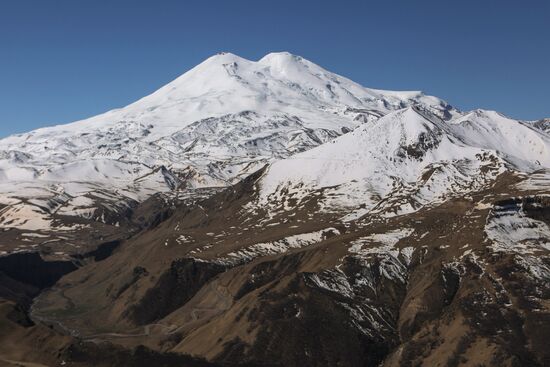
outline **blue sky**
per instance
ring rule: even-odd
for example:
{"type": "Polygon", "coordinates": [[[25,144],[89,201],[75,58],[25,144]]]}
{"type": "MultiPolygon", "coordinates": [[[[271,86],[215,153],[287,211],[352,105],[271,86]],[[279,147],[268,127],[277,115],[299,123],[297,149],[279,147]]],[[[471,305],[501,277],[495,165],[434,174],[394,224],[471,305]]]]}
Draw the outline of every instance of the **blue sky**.
{"type": "Polygon", "coordinates": [[[266,53],[285,50],[302,56],[326,68],[372,88],[406,90],[421,90],[444,99],[461,109],[485,108],[497,110],[515,118],[532,119],[550,117],[550,1],[538,0],[378,1],[289,1],[235,0],[231,1],[105,0],[0,0],[0,136],[31,130],[38,127],[74,121],[125,105],[153,91],[217,52],[228,51],[250,59],[258,59],[266,53]]]}

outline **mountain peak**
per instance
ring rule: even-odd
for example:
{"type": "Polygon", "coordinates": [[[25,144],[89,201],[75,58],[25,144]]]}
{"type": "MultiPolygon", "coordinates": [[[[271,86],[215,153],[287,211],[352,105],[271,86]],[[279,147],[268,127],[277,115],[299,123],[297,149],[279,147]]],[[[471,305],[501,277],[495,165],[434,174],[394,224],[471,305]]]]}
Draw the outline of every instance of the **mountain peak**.
{"type": "Polygon", "coordinates": [[[280,52],[273,52],[267,54],[259,60],[258,59],[258,63],[263,64],[271,64],[275,62],[300,62],[305,60],[303,57],[296,55],[290,53],[286,51],[282,51],[280,52]]]}
{"type": "Polygon", "coordinates": [[[220,52],[206,59],[203,63],[208,62],[220,62],[224,63],[231,62],[240,62],[238,61],[252,62],[238,55],[234,54],[230,52],[220,52]]]}

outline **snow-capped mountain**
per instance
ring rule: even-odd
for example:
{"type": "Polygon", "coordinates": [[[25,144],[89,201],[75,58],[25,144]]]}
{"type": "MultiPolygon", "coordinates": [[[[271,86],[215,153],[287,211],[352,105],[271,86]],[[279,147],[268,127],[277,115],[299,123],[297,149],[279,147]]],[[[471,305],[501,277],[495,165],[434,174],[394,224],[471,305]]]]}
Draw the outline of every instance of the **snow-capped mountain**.
{"type": "Polygon", "coordinates": [[[440,99],[417,92],[400,92],[369,89],[324,69],[298,56],[284,52],[270,54],[257,61],[250,61],[229,53],[215,55],[155,92],[126,107],[74,123],[40,129],[0,140],[0,227],[17,229],[66,231],[81,226],[80,219],[110,225],[121,225],[120,216],[156,193],[170,194],[203,188],[224,187],[235,183],[268,164],[274,163],[263,183],[264,200],[270,198],[285,182],[314,190],[329,188],[332,193],[325,205],[333,209],[362,207],[361,212],[380,206],[381,201],[400,210],[411,210],[434,200],[440,200],[461,188],[480,185],[489,174],[496,175],[505,163],[530,170],[549,166],[548,136],[528,124],[509,119],[494,112],[479,110],[463,114],[440,99]]]}
{"type": "Polygon", "coordinates": [[[24,212],[44,219],[61,207],[64,214],[106,220],[93,211],[99,204],[96,193],[118,201],[139,202],[157,192],[204,187],[221,187],[234,183],[270,162],[319,145],[390,112],[414,105],[448,120],[460,114],[440,99],[417,92],[397,92],[369,89],[326,70],[300,57],[283,52],[270,54],[255,62],[227,53],[215,55],[152,94],[126,107],[70,124],[40,129],[0,140],[0,203],[8,206],[0,213],[0,225],[39,230],[40,225],[24,225],[25,220],[14,220],[13,205],[24,206],[24,212]],[[66,195],[65,200],[54,205],[35,204],[21,198],[38,198],[40,202],[49,202],[60,194],[66,195]]]}
{"type": "MultiPolygon", "coordinates": [[[[285,53],[269,54],[255,63],[231,54],[220,54],[210,58],[152,94],[126,107],[78,122],[44,129],[3,139],[0,143],[6,158],[12,157],[14,163],[34,162],[51,164],[73,162],[79,159],[112,159],[139,162],[148,165],[188,165],[180,162],[186,152],[203,153],[205,149],[213,157],[244,154],[257,155],[262,153],[262,141],[271,137],[273,141],[279,134],[283,144],[293,145],[288,141],[296,131],[334,131],[341,135],[343,129],[352,129],[361,122],[413,104],[420,104],[449,118],[456,112],[444,102],[417,92],[393,92],[368,89],[342,77],[329,72],[302,58],[285,53]]],[[[40,177],[40,172],[30,172],[26,175],[5,170],[4,176],[11,179],[40,177]]]]}

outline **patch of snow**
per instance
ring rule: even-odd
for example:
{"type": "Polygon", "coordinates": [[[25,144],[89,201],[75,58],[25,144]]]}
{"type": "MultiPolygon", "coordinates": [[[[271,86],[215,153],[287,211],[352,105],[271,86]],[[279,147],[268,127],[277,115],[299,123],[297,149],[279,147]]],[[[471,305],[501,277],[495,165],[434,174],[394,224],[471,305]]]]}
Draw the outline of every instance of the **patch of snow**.
{"type": "Polygon", "coordinates": [[[248,261],[259,256],[265,256],[284,253],[292,249],[296,249],[306,247],[322,241],[330,236],[339,235],[340,231],[335,228],[330,227],[317,231],[288,236],[279,240],[268,242],[258,243],[253,245],[228,254],[226,259],[230,262],[248,261]]]}

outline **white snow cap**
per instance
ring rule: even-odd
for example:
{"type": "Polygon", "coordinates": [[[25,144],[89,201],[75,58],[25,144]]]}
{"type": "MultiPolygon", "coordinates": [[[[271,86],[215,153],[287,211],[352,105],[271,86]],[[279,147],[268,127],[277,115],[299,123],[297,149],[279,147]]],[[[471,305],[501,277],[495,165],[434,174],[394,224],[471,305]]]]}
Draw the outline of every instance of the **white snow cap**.
{"type": "Polygon", "coordinates": [[[348,79],[328,71],[304,58],[285,52],[270,53],[257,61],[251,61],[230,53],[224,52],[212,56],[171,82],[149,95],[123,108],[118,109],[84,120],[69,124],[35,130],[34,132],[11,137],[6,140],[15,143],[26,140],[30,136],[43,136],[86,131],[112,126],[121,121],[139,121],[152,125],[152,137],[164,136],[201,119],[249,110],[271,112],[282,112],[313,117],[319,113],[319,107],[348,107],[374,109],[384,113],[404,107],[412,103],[421,103],[439,108],[446,107],[446,103],[438,98],[426,96],[418,91],[405,92],[385,91],[366,88],[348,79]]]}

